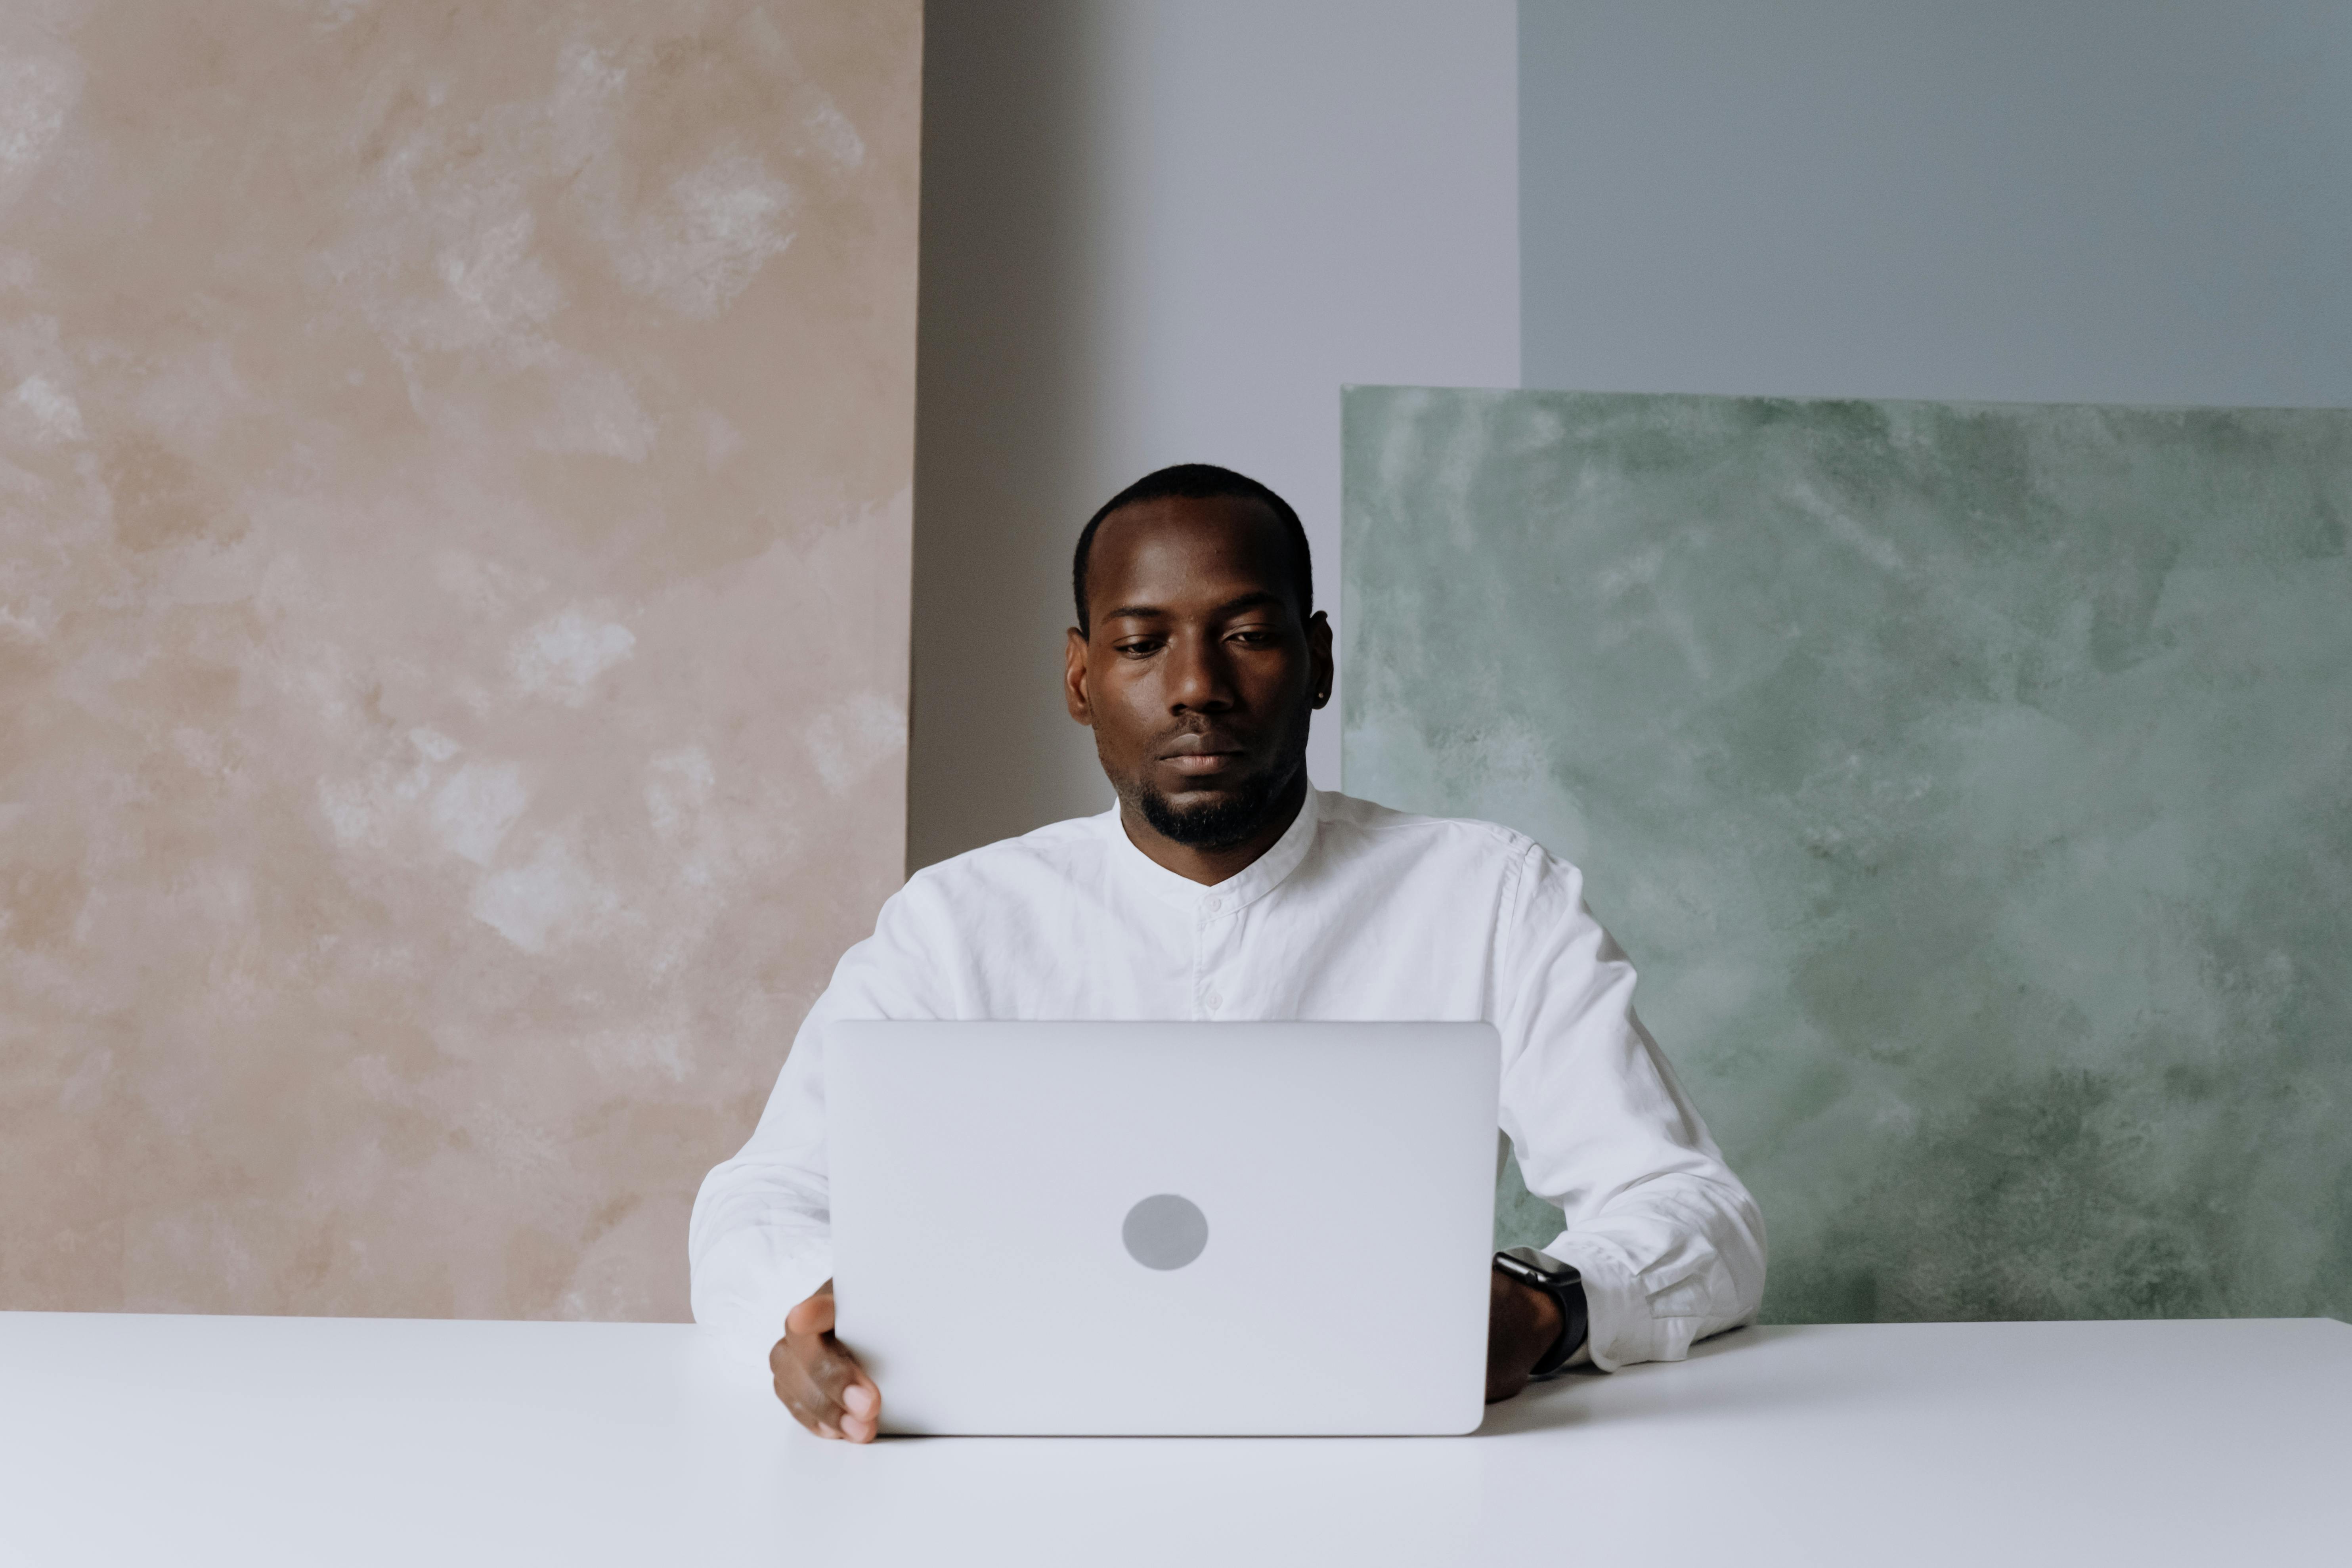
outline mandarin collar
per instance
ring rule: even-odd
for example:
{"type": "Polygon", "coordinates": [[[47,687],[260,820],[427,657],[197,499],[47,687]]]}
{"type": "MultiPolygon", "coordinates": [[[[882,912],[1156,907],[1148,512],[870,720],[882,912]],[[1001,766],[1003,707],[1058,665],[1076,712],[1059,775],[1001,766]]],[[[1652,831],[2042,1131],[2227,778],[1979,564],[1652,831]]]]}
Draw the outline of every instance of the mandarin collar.
{"type": "Polygon", "coordinates": [[[1129,879],[1160,900],[1190,912],[1229,913],[1250,905],[1282,884],[1305,858],[1314,843],[1320,814],[1319,793],[1310,783],[1297,816],[1273,846],[1248,866],[1217,884],[1202,885],[1160,866],[1135,846],[1125,832],[1118,804],[1097,817],[1111,843],[1113,858],[1129,879]]]}

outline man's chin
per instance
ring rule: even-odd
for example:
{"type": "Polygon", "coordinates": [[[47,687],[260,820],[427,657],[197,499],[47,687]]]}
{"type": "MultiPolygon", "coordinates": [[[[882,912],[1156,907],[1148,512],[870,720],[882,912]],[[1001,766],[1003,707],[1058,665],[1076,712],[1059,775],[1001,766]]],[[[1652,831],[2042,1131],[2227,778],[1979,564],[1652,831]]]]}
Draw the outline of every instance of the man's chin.
{"type": "Polygon", "coordinates": [[[1277,805],[1288,775],[1286,770],[1271,769],[1229,784],[1192,787],[1169,795],[1146,784],[1135,803],[1150,827],[1166,838],[1194,849],[1218,850],[1242,844],[1260,831],[1277,805]]]}

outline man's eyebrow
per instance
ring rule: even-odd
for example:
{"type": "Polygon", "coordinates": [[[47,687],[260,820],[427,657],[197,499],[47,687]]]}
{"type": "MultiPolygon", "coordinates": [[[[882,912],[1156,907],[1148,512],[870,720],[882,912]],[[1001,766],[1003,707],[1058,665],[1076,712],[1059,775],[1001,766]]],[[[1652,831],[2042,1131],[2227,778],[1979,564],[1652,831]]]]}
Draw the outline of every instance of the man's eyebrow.
{"type": "MultiPolygon", "coordinates": [[[[1266,604],[1283,603],[1283,595],[1274,591],[1261,589],[1238,596],[1217,606],[1211,612],[1211,618],[1219,618],[1266,604]]],[[[1102,612],[1097,618],[1106,621],[1121,618],[1165,618],[1171,613],[1160,605],[1123,605],[1102,612]]]]}

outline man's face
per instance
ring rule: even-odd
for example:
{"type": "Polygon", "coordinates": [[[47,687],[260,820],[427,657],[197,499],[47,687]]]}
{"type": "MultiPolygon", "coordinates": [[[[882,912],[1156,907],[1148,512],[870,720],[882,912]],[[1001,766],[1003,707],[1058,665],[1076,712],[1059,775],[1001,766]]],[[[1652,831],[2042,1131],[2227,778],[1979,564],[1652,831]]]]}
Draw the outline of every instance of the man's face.
{"type": "Polygon", "coordinates": [[[1094,540],[1088,567],[1089,634],[1071,630],[1066,691],[1072,717],[1093,727],[1103,768],[1124,803],[1166,837],[1196,848],[1215,849],[1243,843],[1263,826],[1303,766],[1311,712],[1328,698],[1332,670],[1328,622],[1320,613],[1302,624],[1283,528],[1268,509],[1250,500],[1166,498],[1125,508],[1104,520],[1094,540]]]}

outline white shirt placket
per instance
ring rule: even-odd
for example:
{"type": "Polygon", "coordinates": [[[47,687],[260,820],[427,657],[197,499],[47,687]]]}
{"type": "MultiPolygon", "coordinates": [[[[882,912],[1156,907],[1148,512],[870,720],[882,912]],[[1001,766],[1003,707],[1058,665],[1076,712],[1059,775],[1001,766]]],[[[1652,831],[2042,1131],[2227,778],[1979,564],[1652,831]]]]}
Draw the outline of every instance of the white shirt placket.
{"type": "Polygon", "coordinates": [[[1213,892],[1202,898],[1196,914],[1194,1008],[1198,1019],[1232,1018],[1240,988],[1239,956],[1234,938],[1240,923],[1234,897],[1213,892]]]}

